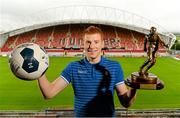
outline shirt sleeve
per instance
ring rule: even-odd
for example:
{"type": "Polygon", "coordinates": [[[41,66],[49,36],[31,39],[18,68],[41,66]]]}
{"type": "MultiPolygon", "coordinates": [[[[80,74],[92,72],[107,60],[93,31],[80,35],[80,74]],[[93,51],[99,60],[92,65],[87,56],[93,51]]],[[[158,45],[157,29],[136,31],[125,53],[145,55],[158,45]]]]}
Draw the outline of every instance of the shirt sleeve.
{"type": "Polygon", "coordinates": [[[62,79],[63,79],[69,84],[71,82],[72,74],[72,63],[68,64],[68,66],[62,71],[61,75],[60,75],[62,79]]]}
{"type": "Polygon", "coordinates": [[[118,63],[117,62],[116,71],[116,81],[115,85],[119,85],[124,83],[124,76],[122,68],[120,64],[118,63]]]}

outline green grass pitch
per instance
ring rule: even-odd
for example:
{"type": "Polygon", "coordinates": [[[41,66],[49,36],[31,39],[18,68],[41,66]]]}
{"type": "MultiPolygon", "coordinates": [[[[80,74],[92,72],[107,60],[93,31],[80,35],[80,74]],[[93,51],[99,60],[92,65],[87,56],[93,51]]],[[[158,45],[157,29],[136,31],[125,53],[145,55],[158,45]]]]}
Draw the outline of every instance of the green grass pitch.
{"type": "MultiPolygon", "coordinates": [[[[49,108],[62,109],[69,108],[73,108],[73,91],[71,85],[65,89],[62,93],[58,94],[55,98],[48,100],[44,100],[40,91],[38,85],[37,81],[24,81],[17,78],[12,74],[8,65],[8,57],[0,57],[0,110],[41,110],[49,108]]],[[[131,108],[134,109],[141,109],[164,108],[180,108],[180,61],[167,57],[162,58],[158,57],[156,64],[150,71],[158,76],[161,80],[163,80],[165,84],[165,88],[161,90],[138,90],[137,94],[137,98],[135,102],[131,108]]],[[[79,58],[74,58],[54,57],[50,57],[50,66],[46,74],[49,80],[52,81],[57,77],[58,77],[60,73],[66,66],[70,61],[79,60],[79,58]]],[[[125,78],[131,74],[131,73],[139,70],[140,65],[144,62],[146,58],[128,58],[122,57],[124,58],[110,58],[120,62],[124,71],[125,78]]],[[[115,103],[116,107],[122,107],[119,102],[115,93],[115,103]]]]}

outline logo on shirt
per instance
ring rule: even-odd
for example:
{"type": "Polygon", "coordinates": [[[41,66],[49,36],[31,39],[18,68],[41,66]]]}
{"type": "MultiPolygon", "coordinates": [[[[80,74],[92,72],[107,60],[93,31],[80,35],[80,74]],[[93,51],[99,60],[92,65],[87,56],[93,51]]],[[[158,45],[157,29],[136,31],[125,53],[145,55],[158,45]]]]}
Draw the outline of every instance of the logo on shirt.
{"type": "Polygon", "coordinates": [[[79,75],[80,74],[84,74],[88,72],[85,70],[78,70],[79,75]]]}

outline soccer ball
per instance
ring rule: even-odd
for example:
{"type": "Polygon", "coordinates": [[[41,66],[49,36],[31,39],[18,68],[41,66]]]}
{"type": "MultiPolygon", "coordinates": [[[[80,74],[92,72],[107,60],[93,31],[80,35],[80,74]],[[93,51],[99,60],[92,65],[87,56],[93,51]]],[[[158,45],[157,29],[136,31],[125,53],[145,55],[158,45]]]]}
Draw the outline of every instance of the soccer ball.
{"type": "Polygon", "coordinates": [[[45,50],[38,45],[33,43],[23,43],[25,44],[21,44],[16,47],[15,48],[10,55],[9,59],[9,63],[11,70],[15,76],[23,80],[33,80],[37,79],[43,75],[46,71],[48,69],[49,63],[49,58],[45,50]]]}

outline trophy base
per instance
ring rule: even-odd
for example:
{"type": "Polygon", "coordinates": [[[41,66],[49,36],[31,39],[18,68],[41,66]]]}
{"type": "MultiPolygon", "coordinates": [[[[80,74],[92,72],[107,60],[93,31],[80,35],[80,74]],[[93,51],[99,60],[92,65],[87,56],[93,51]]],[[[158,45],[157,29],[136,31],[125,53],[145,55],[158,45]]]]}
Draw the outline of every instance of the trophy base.
{"type": "Polygon", "coordinates": [[[147,74],[146,77],[145,77],[141,75],[140,76],[138,72],[133,72],[135,73],[132,73],[130,77],[129,77],[125,80],[125,84],[135,89],[139,89],[154,90],[159,90],[164,88],[164,84],[163,81],[162,81],[155,75],[151,73],[147,74]]]}

